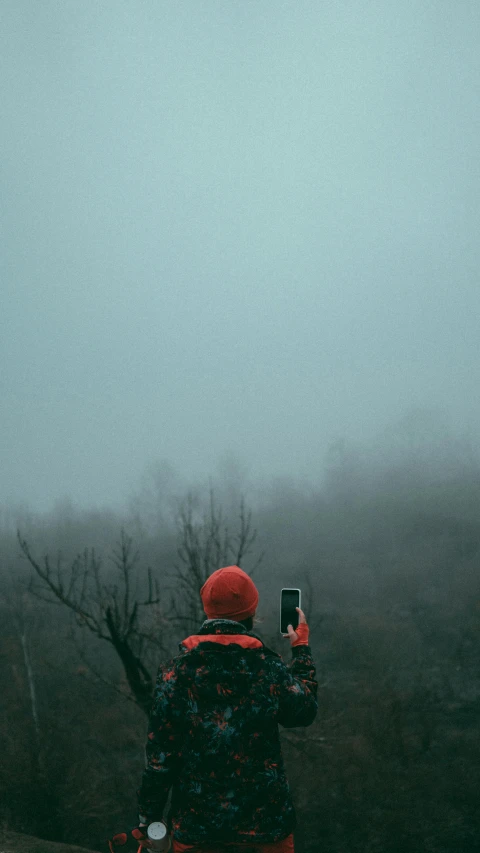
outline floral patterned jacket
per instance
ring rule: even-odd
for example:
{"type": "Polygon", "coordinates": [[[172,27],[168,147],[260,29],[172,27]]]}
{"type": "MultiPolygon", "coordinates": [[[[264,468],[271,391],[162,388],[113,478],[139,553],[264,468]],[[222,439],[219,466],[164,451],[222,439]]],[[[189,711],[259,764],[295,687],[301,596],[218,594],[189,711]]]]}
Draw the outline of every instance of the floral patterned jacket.
{"type": "Polygon", "coordinates": [[[161,667],[157,678],[146,749],[146,764],[137,798],[141,822],[161,820],[169,792],[172,786],[171,820],[175,839],[186,844],[221,843],[267,843],[281,840],[291,833],[297,822],[282,758],[278,727],[309,726],[317,713],[315,669],[309,645],[292,647],[293,658],[290,665],[238,622],[222,619],[206,619],[197,635],[188,637],[180,645],[180,654],[161,667]]]}

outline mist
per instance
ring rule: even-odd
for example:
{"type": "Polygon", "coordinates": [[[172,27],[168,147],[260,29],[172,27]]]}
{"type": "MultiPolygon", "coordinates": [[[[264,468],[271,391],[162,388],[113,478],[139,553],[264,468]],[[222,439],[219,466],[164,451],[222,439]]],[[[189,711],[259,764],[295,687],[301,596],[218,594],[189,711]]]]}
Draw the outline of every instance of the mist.
{"type": "Polygon", "coordinates": [[[260,482],[277,477],[318,482],[330,447],[341,440],[365,446],[417,408],[435,409],[455,433],[476,438],[479,431],[479,101],[478,5],[472,2],[438,4],[275,2],[210,3],[122,2],[93,3],[5,0],[1,12],[2,140],[1,480],[0,501],[46,511],[67,497],[80,506],[123,507],[145,471],[159,464],[171,466],[185,482],[207,479],[230,458],[260,482]]]}
{"type": "Polygon", "coordinates": [[[274,651],[286,655],[277,626],[280,587],[300,586],[319,680],[319,716],[309,731],[281,731],[282,745],[299,819],[295,842],[297,852],[471,853],[478,838],[480,506],[480,211],[480,6],[472,0],[454,2],[273,0],[229,2],[3,0],[0,12],[1,150],[0,263],[0,662],[1,696],[0,825],[8,831],[100,850],[108,835],[135,821],[134,806],[143,760],[145,718],[154,673],[203,618],[197,591],[210,571],[237,559],[252,574],[260,594],[257,630],[274,651]],[[144,691],[141,702],[132,684],[132,666],[144,691]]]}
{"type": "Polygon", "coordinates": [[[142,640],[142,662],[153,675],[159,662],[178,652],[178,642],[201,624],[199,585],[192,574],[191,598],[198,615],[192,622],[185,612],[185,542],[195,543],[192,566],[211,572],[212,541],[209,537],[212,495],[219,528],[237,542],[242,499],[252,523],[250,544],[240,565],[253,574],[260,596],[255,629],[270,647],[285,657],[285,641],[278,634],[279,593],[282,586],[300,586],[319,680],[319,714],[311,729],[281,731],[282,746],[299,818],[294,840],[299,853],[314,853],[320,837],[326,853],[351,850],[424,853],[426,838],[433,853],[468,853],[478,832],[479,700],[479,646],[480,464],[468,445],[446,435],[443,442],[428,443],[428,418],[424,415],[399,426],[387,460],[373,448],[337,445],[330,454],[320,487],[279,477],[245,497],[245,480],[231,469],[226,476],[195,483],[185,495],[173,470],[154,466],[131,497],[128,510],[83,509],[65,501],[44,514],[20,508],[3,516],[0,534],[0,664],[3,689],[2,736],[5,746],[0,763],[0,817],[5,829],[102,850],[103,839],[134,819],[135,790],[143,767],[144,715],[132,700],[123,668],[112,644],[90,630],[72,609],[83,565],[99,566],[99,584],[88,578],[81,612],[105,613],[106,603],[122,583],[117,560],[123,542],[132,542],[128,589],[136,602],[145,601],[151,577],[160,600],[149,621],[144,607],[139,637],[152,637],[148,649],[142,640]],[[20,544],[24,538],[38,567],[50,565],[50,582],[60,590],[62,601],[38,577],[20,544]],[[36,684],[36,705],[29,698],[29,682],[36,684]],[[188,507],[188,522],[187,541],[181,513],[188,507]]]}

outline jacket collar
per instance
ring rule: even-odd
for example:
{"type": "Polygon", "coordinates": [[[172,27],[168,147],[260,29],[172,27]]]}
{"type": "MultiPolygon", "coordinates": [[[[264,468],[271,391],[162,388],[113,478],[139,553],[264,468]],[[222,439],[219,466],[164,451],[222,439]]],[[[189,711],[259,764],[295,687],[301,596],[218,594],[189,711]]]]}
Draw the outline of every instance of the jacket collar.
{"type": "Polygon", "coordinates": [[[197,634],[242,634],[247,633],[246,627],[237,621],[221,618],[215,618],[211,619],[206,619],[203,623],[197,634]]]}
{"type": "Polygon", "coordinates": [[[223,646],[233,644],[239,645],[245,648],[263,648],[264,645],[262,640],[246,630],[245,626],[233,620],[223,619],[208,619],[204,621],[197,635],[193,635],[188,637],[179,644],[180,650],[190,650],[202,643],[209,642],[213,642],[223,646]]]}

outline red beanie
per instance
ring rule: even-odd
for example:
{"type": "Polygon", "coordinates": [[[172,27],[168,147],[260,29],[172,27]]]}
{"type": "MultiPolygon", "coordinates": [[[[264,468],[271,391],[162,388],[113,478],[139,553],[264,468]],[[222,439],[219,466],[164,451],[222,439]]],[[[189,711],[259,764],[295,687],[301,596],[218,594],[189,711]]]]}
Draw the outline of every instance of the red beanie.
{"type": "Polygon", "coordinates": [[[257,607],[259,597],[257,588],[250,577],[241,569],[237,566],[228,566],[217,570],[210,576],[202,587],[200,593],[204,609],[208,618],[224,618],[240,621],[254,614],[257,607]]]}

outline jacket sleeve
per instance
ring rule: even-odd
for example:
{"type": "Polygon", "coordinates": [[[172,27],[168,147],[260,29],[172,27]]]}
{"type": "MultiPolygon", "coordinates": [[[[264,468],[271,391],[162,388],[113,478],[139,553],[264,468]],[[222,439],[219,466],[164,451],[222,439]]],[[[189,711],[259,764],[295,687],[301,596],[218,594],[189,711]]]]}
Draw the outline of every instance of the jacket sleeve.
{"type": "Polygon", "coordinates": [[[306,645],[292,647],[293,660],[289,666],[283,665],[279,688],[279,704],[278,723],[285,727],[308,726],[314,721],[318,709],[316,671],[311,652],[310,646],[306,645]]]}
{"type": "Polygon", "coordinates": [[[178,773],[181,757],[181,746],[183,742],[185,718],[183,714],[181,695],[177,680],[174,662],[170,662],[159,668],[148,728],[148,736],[145,751],[146,764],[138,794],[138,807],[140,822],[147,823],[162,819],[169,791],[178,773]]]}

